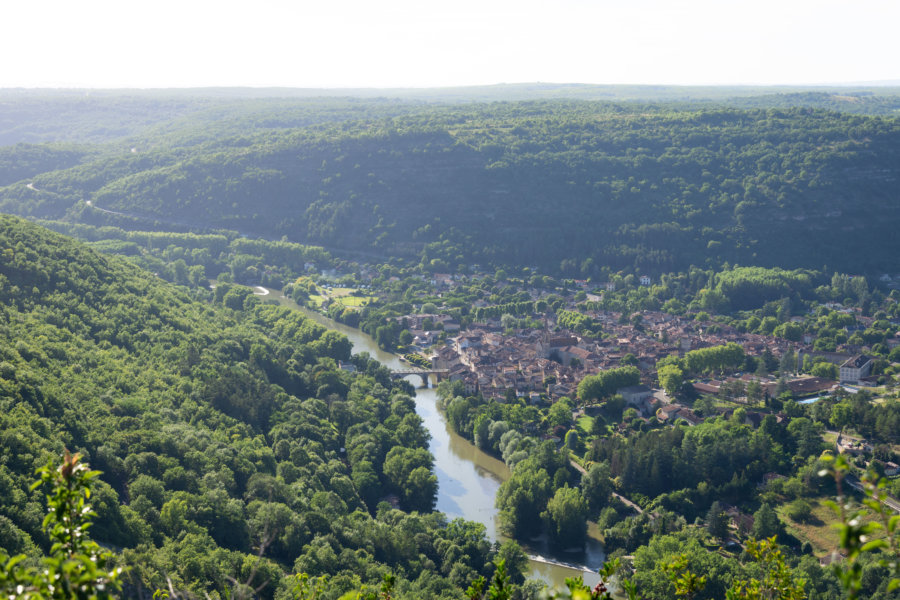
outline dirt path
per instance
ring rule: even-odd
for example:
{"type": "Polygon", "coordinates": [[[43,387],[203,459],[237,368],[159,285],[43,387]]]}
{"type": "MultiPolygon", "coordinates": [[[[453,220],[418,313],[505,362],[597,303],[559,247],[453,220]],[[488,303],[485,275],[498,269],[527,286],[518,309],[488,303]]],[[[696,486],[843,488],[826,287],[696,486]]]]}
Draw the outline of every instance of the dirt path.
{"type": "MultiPolygon", "coordinates": [[[[613,491],[612,495],[618,499],[624,504],[634,510],[639,514],[643,514],[643,510],[640,506],[623,496],[613,491]]],[[[583,467],[573,460],[570,459],[570,466],[576,470],[584,476],[588,473],[583,467]]]]}

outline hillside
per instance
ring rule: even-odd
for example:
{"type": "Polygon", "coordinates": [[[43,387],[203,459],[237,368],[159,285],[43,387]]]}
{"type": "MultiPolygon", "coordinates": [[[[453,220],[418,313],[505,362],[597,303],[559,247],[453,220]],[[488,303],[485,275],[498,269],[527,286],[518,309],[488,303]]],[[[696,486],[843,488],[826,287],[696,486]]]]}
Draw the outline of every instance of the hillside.
{"type": "Polygon", "coordinates": [[[0,189],[0,209],[24,215],[143,229],[231,229],[249,235],[323,245],[327,248],[419,257],[438,271],[473,262],[536,265],[552,270],[590,275],[597,264],[662,273],[696,264],[732,262],[765,266],[828,268],[874,273],[894,268],[890,256],[899,249],[891,225],[897,218],[896,185],[900,172],[900,123],[893,119],[857,116],[805,108],[747,109],[553,101],[424,107],[408,114],[295,127],[288,123],[234,135],[227,119],[198,137],[197,129],[180,130],[146,140],[149,148],[86,161],[75,167],[45,173],[0,189]]]}
{"type": "Polygon", "coordinates": [[[66,448],[81,452],[103,475],[91,502],[98,515],[91,535],[117,551],[119,562],[133,566],[128,585],[147,594],[171,580],[176,589],[225,595],[234,581],[253,584],[266,599],[291,582],[283,577],[295,570],[336,576],[336,589],[374,581],[390,570],[399,576],[398,597],[442,597],[483,570],[492,553],[478,526],[461,523],[448,525],[441,514],[430,514],[436,487],[425,431],[403,386],[395,387],[386,369],[362,357],[351,358],[348,340],[287,309],[264,305],[245,288],[223,284],[215,292],[193,297],[114,257],[103,256],[74,241],[7,215],[0,219],[0,548],[36,556],[49,547],[42,528],[43,493],[29,489],[35,469],[66,448]],[[378,503],[388,493],[396,494],[404,508],[424,511],[412,516],[378,503]],[[354,361],[358,375],[338,369],[335,360],[354,361]]]}

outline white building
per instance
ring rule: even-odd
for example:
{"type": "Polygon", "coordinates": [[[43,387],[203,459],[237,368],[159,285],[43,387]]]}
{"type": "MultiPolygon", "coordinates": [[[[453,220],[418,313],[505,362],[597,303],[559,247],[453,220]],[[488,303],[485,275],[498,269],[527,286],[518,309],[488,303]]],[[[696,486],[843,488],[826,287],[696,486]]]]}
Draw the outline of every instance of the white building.
{"type": "Polygon", "coordinates": [[[865,355],[857,355],[849,359],[839,366],[839,377],[840,383],[856,383],[861,379],[869,375],[873,366],[873,362],[872,358],[865,355]]]}

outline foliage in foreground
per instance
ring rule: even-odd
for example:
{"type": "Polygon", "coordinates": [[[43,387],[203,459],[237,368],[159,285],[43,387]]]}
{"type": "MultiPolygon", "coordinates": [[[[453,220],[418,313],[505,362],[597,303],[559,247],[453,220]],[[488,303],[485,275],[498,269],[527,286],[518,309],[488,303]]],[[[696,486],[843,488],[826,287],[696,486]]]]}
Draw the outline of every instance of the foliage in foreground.
{"type": "Polygon", "coordinates": [[[96,516],[87,502],[90,498],[92,482],[99,474],[80,461],[80,456],[66,451],[59,466],[52,461],[38,471],[40,478],[31,489],[43,486],[51,488],[47,498],[48,511],[42,525],[53,543],[49,555],[42,562],[42,568],[28,567],[22,564],[27,560],[25,554],[9,558],[0,549],[0,591],[7,598],[37,599],[50,598],[69,599],[74,598],[86,600],[113,598],[121,589],[123,568],[114,566],[111,554],[103,550],[88,535],[92,517],[96,516]]]}

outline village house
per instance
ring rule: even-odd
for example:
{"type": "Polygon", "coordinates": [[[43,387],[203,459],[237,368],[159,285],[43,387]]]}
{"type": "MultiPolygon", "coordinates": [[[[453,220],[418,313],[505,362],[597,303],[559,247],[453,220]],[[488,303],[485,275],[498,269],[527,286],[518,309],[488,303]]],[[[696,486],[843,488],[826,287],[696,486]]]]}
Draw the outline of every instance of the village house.
{"type": "Polygon", "coordinates": [[[627,406],[631,406],[637,408],[643,412],[649,407],[648,399],[653,397],[653,390],[647,386],[643,385],[635,385],[618,389],[616,393],[621,395],[625,401],[627,406]]]}
{"type": "Polygon", "coordinates": [[[873,448],[869,443],[864,440],[859,440],[852,438],[846,437],[839,433],[836,443],[837,448],[839,453],[843,454],[847,454],[855,456],[872,452],[873,448]]]}

